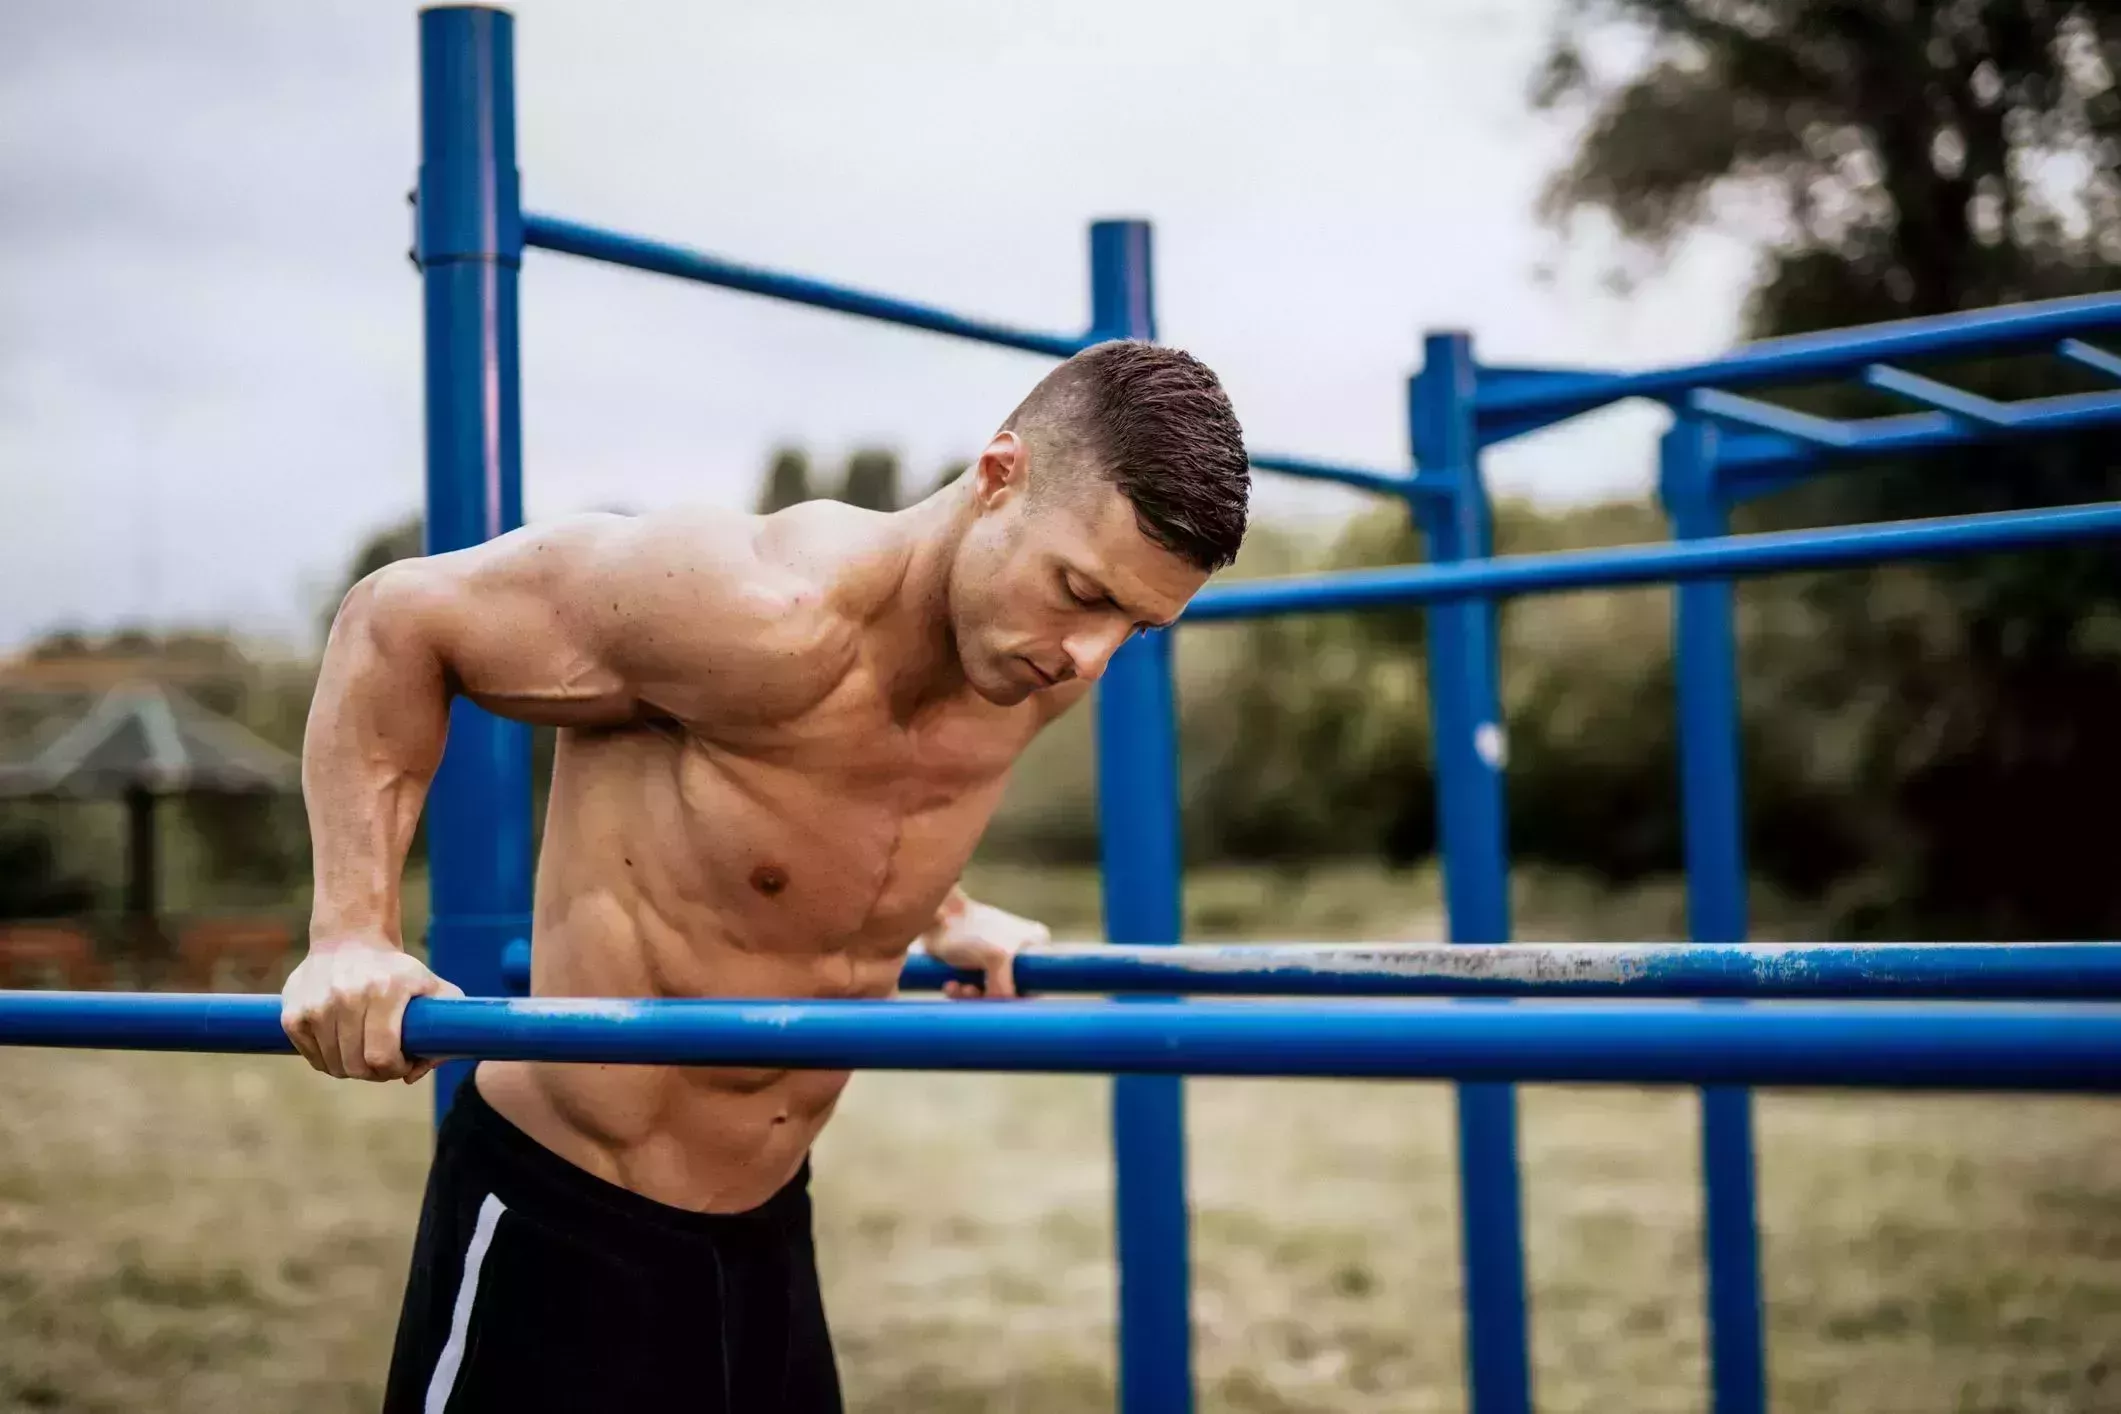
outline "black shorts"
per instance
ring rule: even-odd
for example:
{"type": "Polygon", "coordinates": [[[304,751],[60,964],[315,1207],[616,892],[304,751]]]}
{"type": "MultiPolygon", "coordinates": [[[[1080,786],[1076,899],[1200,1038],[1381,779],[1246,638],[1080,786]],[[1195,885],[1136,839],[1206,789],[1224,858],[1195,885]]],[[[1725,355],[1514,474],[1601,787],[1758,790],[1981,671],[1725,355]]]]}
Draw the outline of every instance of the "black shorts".
{"type": "Polygon", "coordinates": [[[815,1270],[807,1164],[794,1180],[758,1208],[732,1215],[700,1214],[668,1206],[603,1181],[540,1146],[486,1104],[468,1077],[439,1129],[388,1381],[384,1414],[481,1414],[485,1412],[698,1411],[709,1414],[837,1414],[843,1408],[815,1270]]]}

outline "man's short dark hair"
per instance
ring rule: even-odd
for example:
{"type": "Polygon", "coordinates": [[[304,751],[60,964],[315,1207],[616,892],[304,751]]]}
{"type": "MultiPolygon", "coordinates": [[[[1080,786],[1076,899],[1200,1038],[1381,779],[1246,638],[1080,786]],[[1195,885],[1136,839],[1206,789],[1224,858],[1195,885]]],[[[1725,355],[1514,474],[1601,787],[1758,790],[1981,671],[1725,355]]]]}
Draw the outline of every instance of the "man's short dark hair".
{"type": "Polygon", "coordinates": [[[1219,570],[1235,560],[1247,525],[1249,466],[1238,419],[1215,373],[1184,351],[1133,340],[1098,343],[1067,360],[1040,382],[1004,424],[1041,451],[1085,459],[1131,501],[1142,534],[1205,572],[1219,570]]]}

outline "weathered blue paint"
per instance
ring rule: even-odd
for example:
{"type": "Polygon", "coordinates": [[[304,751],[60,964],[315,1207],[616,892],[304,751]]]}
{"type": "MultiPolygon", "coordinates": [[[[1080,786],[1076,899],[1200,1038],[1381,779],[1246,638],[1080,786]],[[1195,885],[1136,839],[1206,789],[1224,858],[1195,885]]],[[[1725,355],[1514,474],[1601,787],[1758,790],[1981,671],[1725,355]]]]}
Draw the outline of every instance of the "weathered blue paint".
{"type": "Polygon", "coordinates": [[[2121,503],[2110,502],[2051,510],[2014,511],[1885,523],[1853,529],[1807,530],[1731,536],[1721,540],[1504,557],[1478,561],[1270,578],[1211,587],[1195,597],[1182,621],[1204,623],[1303,612],[1331,612],[1557,592],[1605,586],[1638,585],[1745,576],[2024,549],[2121,535],[2121,503]]]}
{"type": "MultiPolygon", "coordinates": [[[[1032,994],[1132,994],[1213,996],[1631,998],[1767,1000],[2121,1000],[2121,943],[1822,944],[1515,944],[1484,946],[1264,942],[1232,945],[1128,946],[1066,945],[1024,952],[1015,962],[1018,985],[1032,994]]],[[[930,956],[914,955],[904,964],[901,987],[936,991],[947,980],[977,981],[977,974],[952,970],[930,956]]]]}
{"type": "MultiPolygon", "coordinates": [[[[1677,587],[1674,634],[1690,932],[1697,943],[1736,943],[1748,936],[1748,912],[1733,586],[1729,580],[1697,580],[1677,587]]],[[[1740,1087],[1713,1087],[1701,1096],[1701,1156],[1704,1185],[1704,1248],[1712,1405],[1717,1414],[1762,1414],[1767,1400],[1751,1097],[1740,1087]]],[[[1717,427],[1692,417],[1679,419],[1662,441],[1660,487],[1676,538],[1700,541],[1729,535],[1729,515],[1716,487],[1717,427]]]]}
{"type": "MultiPolygon", "coordinates": [[[[620,1064],[752,1065],[800,1068],[1343,1077],[1647,1084],[1729,1083],[1841,1088],[1879,1087],[2052,1092],[2121,1092],[2121,1005],[1727,1004],[1554,1001],[1533,1006],[1477,1006],[1447,1001],[1192,1003],[1045,1002],[1009,1005],[914,1001],[671,1001],[473,998],[413,1000],[405,1018],[406,1045],[413,1054],[620,1064]]],[[[0,1045],[290,1053],[274,996],[0,991],[0,1045]]]]}
{"type": "MultiPolygon", "coordinates": [[[[498,536],[521,525],[517,283],[522,238],[514,144],[512,19],[498,10],[452,6],[421,12],[421,161],[414,252],[424,283],[427,466],[425,536],[429,554],[458,549],[498,536]]],[[[427,946],[435,970],[475,996],[502,993],[501,950],[506,939],[528,934],[532,868],[530,730],[459,700],[451,707],[447,749],[426,804],[432,904],[427,946]]],[[[437,1119],[468,1067],[453,1062],[438,1071],[437,1119]]]]}

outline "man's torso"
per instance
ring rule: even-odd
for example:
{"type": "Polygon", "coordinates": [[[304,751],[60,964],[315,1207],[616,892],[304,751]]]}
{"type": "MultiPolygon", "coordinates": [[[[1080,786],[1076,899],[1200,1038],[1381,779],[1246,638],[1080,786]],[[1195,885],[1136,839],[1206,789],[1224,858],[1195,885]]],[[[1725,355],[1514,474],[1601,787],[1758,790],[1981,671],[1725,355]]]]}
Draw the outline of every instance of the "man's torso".
{"type": "MultiPolygon", "coordinates": [[[[1038,703],[999,708],[967,693],[908,711],[890,701],[888,649],[857,627],[842,650],[846,666],[816,701],[739,725],[686,723],[680,685],[673,715],[617,729],[560,732],[535,899],[535,990],[541,995],[676,997],[883,997],[892,994],[906,948],[934,919],[1000,799],[1009,767],[1045,718],[1038,703]]],[[[479,1087],[496,1109],[547,1147],[603,1178],[670,1205],[703,1211],[742,1211],[776,1192],[798,1168],[848,1080],[844,1072],[492,1063],[481,1066],[479,1087]]]]}

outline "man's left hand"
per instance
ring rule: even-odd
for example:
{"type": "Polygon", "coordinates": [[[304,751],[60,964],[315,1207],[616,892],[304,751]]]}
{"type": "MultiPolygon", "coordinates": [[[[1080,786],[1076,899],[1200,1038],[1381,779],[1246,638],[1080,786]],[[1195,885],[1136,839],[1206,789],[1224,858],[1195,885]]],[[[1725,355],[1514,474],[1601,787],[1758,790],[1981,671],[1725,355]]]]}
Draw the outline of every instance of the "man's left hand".
{"type": "Polygon", "coordinates": [[[926,952],[956,970],[982,972],[985,984],[947,981],[944,994],[954,999],[993,998],[1004,999],[1017,997],[1012,962],[1021,949],[1039,947],[1051,942],[1050,930],[1042,924],[965,897],[946,907],[922,941],[926,952]]]}

